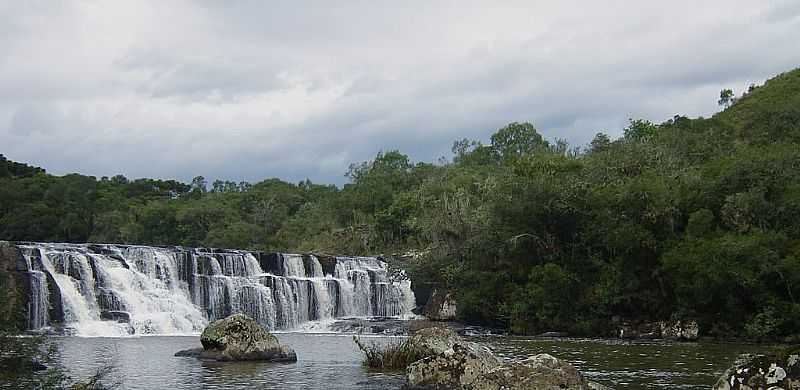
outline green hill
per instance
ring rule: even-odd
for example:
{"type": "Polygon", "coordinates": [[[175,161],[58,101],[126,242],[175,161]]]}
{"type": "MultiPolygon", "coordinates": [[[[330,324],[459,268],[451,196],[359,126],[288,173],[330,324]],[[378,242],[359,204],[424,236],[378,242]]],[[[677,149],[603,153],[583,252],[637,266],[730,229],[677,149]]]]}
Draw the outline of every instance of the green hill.
{"type": "Polygon", "coordinates": [[[739,138],[753,142],[766,143],[778,141],[800,141],[800,68],[781,74],[769,80],[762,86],[752,88],[730,107],[713,117],[733,127],[739,138]]]}

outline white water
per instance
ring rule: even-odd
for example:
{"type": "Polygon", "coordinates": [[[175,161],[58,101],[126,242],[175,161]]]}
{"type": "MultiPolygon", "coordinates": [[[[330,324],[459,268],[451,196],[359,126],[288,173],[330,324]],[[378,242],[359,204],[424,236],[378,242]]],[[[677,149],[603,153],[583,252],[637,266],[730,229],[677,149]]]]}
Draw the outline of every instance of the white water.
{"type": "Polygon", "coordinates": [[[285,254],[259,259],[251,253],[242,251],[216,251],[136,246],[57,244],[21,244],[31,278],[31,305],[29,327],[35,329],[56,325],[64,328],[66,333],[84,336],[115,336],[161,334],[197,334],[211,321],[239,312],[248,314],[269,329],[319,329],[339,317],[395,316],[407,317],[414,306],[414,297],[408,281],[389,282],[386,263],[373,258],[337,257],[333,274],[325,274],[317,257],[285,254]],[[261,261],[269,269],[282,271],[282,275],[264,273],[261,261]],[[59,297],[61,302],[50,302],[51,297],[59,297]],[[54,283],[48,283],[48,274],[54,283]]]}

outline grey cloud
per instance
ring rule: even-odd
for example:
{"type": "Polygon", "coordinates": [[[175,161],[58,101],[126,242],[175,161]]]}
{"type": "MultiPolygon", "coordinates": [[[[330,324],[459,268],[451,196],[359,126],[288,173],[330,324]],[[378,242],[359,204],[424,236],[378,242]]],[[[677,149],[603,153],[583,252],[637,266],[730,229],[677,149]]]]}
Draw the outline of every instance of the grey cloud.
{"type": "Polygon", "coordinates": [[[56,173],[79,171],[87,174],[168,177],[190,180],[194,175],[251,181],[275,176],[294,181],[302,179],[341,184],[348,163],[370,159],[380,150],[399,149],[416,160],[431,161],[448,153],[453,140],[467,137],[486,141],[493,131],[512,121],[533,121],[544,135],[583,146],[600,130],[617,136],[629,117],[662,121],[675,114],[708,115],[717,110],[716,94],[723,87],[740,88],[796,66],[800,59],[794,48],[800,27],[794,2],[715,1],[698,5],[691,1],[656,4],[637,2],[509,2],[502,5],[476,2],[440,3],[312,3],[243,1],[225,2],[119,2],[114,9],[78,2],[48,9],[0,7],[6,26],[0,26],[0,89],[0,152],[19,160],[34,163],[56,173]]]}

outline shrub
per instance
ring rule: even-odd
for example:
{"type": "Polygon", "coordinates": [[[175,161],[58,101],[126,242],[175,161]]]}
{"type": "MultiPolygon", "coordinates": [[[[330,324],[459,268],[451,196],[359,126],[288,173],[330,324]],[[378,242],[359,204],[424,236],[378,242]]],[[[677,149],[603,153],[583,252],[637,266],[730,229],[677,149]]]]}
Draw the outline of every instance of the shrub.
{"type": "Polygon", "coordinates": [[[373,343],[366,344],[360,340],[357,336],[353,336],[353,340],[365,356],[364,365],[371,368],[390,370],[402,370],[414,362],[428,356],[406,340],[395,342],[390,342],[385,345],[380,345],[373,343]]]}

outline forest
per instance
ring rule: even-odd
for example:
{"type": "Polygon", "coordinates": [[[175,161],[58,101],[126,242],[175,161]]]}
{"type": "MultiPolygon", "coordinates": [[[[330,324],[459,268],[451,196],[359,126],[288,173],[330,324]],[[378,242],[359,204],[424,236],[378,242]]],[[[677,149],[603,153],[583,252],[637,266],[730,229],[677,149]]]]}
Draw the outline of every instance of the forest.
{"type": "Polygon", "coordinates": [[[372,255],[415,254],[407,268],[414,282],[454,292],[462,321],[502,327],[523,335],[557,329],[585,335],[604,334],[612,317],[649,320],[696,319],[704,335],[765,340],[795,335],[800,327],[800,157],[800,68],[780,75],[735,97],[729,89],[720,94],[722,111],[706,119],[677,115],[661,123],[633,118],[617,140],[600,131],[588,145],[580,147],[544,138],[532,123],[511,123],[495,131],[488,142],[464,139],[453,142],[453,156],[434,163],[415,162],[398,150],[381,151],[372,160],[352,164],[346,174],[349,182],[341,187],[302,181],[294,184],[273,178],[256,183],[207,180],[199,175],[190,183],[168,180],[47,174],[44,169],[12,161],[0,155],[0,239],[20,241],[91,242],[217,247],[259,250],[372,255]]]}

